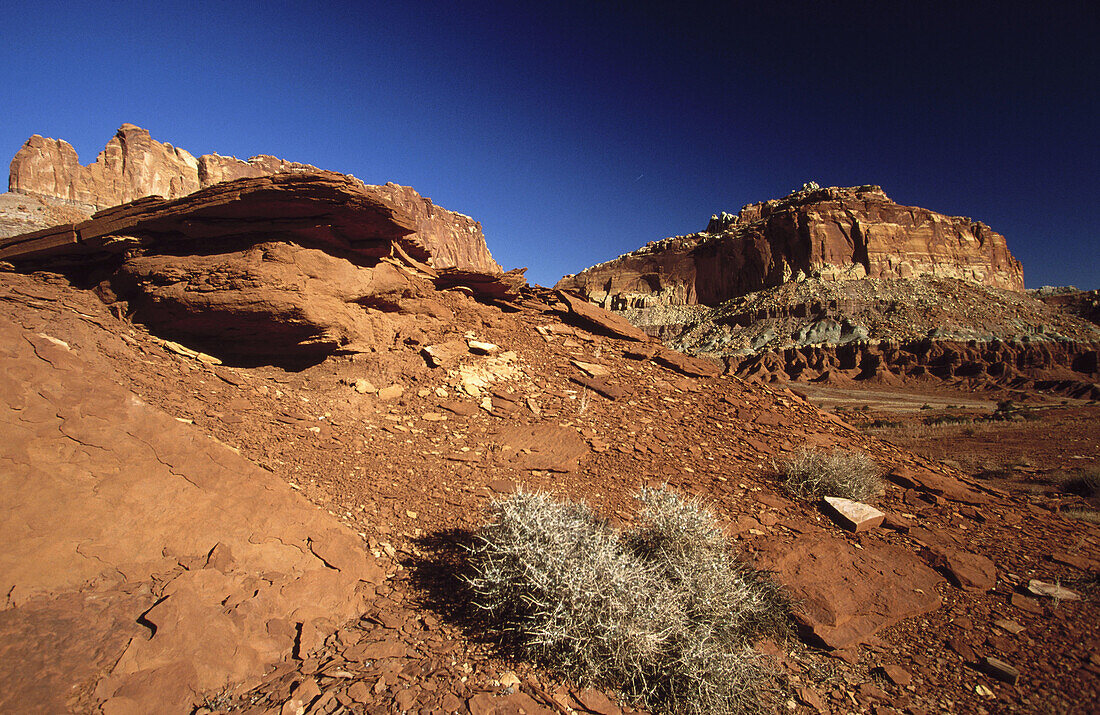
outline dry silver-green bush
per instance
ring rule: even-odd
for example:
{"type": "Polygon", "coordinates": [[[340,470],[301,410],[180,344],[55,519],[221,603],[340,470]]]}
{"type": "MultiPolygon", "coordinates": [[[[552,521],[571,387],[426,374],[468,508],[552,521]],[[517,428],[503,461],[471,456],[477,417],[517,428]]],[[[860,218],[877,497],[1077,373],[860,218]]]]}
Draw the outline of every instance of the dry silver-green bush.
{"type": "Polygon", "coordinates": [[[582,504],[556,501],[544,494],[521,492],[492,504],[490,521],[482,530],[471,555],[475,572],[470,582],[475,600],[510,646],[582,682],[618,688],[647,707],[676,713],[736,713],[754,709],[758,684],[768,677],[763,662],[748,645],[753,635],[784,630],[790,608],[778,588],[732,558],[714,519],[695,502],[686,501],[666,490],[643,490],[639,496],[644,507],[636,529],[621,534],[582,504]]]}
{"type": "Polygon", "coordinates": [[[797,498],[812,499],[827,496],[841,497],[863,502],[871,502],[883,492],[883,485],[878,465],[866,453],[835,449],[830,451],[816,450],[806,450],[798,452],[791,458],[781,464],[780,471],[788,490],[797,498]]]}

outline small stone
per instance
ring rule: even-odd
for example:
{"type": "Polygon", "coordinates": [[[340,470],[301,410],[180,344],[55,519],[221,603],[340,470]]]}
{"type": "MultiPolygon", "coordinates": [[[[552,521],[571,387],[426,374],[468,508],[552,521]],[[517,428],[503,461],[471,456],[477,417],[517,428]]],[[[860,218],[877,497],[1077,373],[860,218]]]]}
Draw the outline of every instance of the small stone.
{"type": "Polygon", "coordinates": [[[598,715],[621,715],[621,710],[602,692],[592,688],[581,690],[574,690],[572,693],[579,703],[587,710],[598,715]]]}
{"type": "Polygon", "coordinates": [[[576,367],[591,377],[603,377],[611,374],[611,370],[603,365],[575,360],[570,361],[576,367]]]}
{"type": "Polygon", "coordinates": [[[1020,676],[1020,671],[1006,662],[988,656],[983,659],[981,664],[983,671],[997,679],[1010,684],[1015,684],[1020,676]]]}
{"type": "Polygon", "coordinates": [[[417,396],[421,398],[427,397],[431,394],[431,390],[427,388],[422,388],[417,391],[417,396]]]}
{"type": "Polygon", "coordinates": [[[426,421],[439,422],[448,420],[446,416],[439,413],[429,412],[422,415],[422,419],[426,421]]]}
{"type": "Polygon", "coordinates": [[[1011,605],[1033,614],[1039,615],[1043,615],[1043,609],[1037,600],[1014,592],[1010,598],[1011,605]]]}
{"type": "Polygon", "coordinates": [[[948,572],[956,584],[964,590],[977,591],[988,591],[995,587],[997,574],[995,565],[989,558],[960,549],[949,548],[941,550],[940,555],[948,572]]]}
{"type": "Polygon", "coordinates": [[[362,378],[359,378],[354,381],[354,388],[357,393],[362,394],[372,394],[378,392],[377,388],[372,383],[367,380],[362,378]]]}
{"type": "Polygon", "coordinates": [[[314,679],[309,678],[297,686],[290,697],[283,705],[281,709],[281,715],[303,715],[309,707],[321,694],[320,688],[314,679]]]}
{"type": "Polygon", "coordinates": [[[886,514],[882,526],[900,533],[908,533],[914,526],[914,521],[904,515],[891,512],[886,514]]]}
{"type": "Polygon", "coordinates": [[[492,343],[473,340],[468,340],[467,342],[470,352],[481,355],[487,355],[495,353],[500,350],[499,346],[492,343]]]}
{"type": "Polygon", "coordinates": [[[965,641],[957,637],[952,637],[947,640],[947,647],[963,658],[964,661],[972,663],[977,661],[977,656],[970,645],[965,641]]]}
{"type": "Polygon", "coordinates": [[[1059,585],[1033,579],[1028,582],[1028,591],[1038,596],[1043,596],[1059,600],[1079,600],[1080,596],[1076,593],[1059,585]]]}
{"type": "Polygon", "coordinates": [[[994,620],[994,625],[1014,635],[1017,635],[1026,629],[1016,621],[1005,619],[1000,619],[995,621],[994,620]]]}
{"type": "Polygon", "coordinates": [[[871,683],[864,683],[860,685],[858,690],[861,697],[867,699],[886,701],[890,700],[890,695],[877,686],[871,683]]]}
{"type": "Polygon", "coordinates": [[[983,684],[978,683],[975,687],[975,693],[982,697],[989,698],[993,697],[994,695],[993,691],[989,688],[983,684]]]}
{"type": "Polygon", "coordinates": [[[824,500],[839,519],[841,525],[855,532],[867,531],[882,524],[885,518],[884,513],[868,505],[855,501],[838,497],[825,496],[824,500]]]}
{"type": "Polygon", "coordinates": [[[377,391],[378,398],[385,401],[388,401],[400,398],[404,392],[404,387],[400,385],[392,385],[377,391]]]}
{"type": "Polygon", "coordinates": [[[520,680],[516,674],[512,671],[507,671],[500,676],[499,681],[502,688],[514,688],[520,685],[520,680]]]}
{"type": "Polygon", "coordinates": [[[888,680],[895,685],[903,687],[910,684],[912,680],[910,673],[900,666],[893,664],[881,666],[881,670],[888,680]]]}
{"type": "Polygon", "coordinates": [[[373,700],[373,694],[371,688],[361,681],[359,681],[350,686],[347,692],[348,696],[357,703],[367,703],[373,700]]]}
{"type": "Polygon", "coordinates": [[[417,700],[417,692],[411,689],[402,689],[395,697],[395,703],[402,712],[410,710],[417,700]]]}
{"type": "Polygon", "coordinates": [[[821,713],[826,713],[830,712],[819,694],[814,690],[808,687],[801,687],[796,690],[798,700],[803,704],[813,708],[821,713]]]}

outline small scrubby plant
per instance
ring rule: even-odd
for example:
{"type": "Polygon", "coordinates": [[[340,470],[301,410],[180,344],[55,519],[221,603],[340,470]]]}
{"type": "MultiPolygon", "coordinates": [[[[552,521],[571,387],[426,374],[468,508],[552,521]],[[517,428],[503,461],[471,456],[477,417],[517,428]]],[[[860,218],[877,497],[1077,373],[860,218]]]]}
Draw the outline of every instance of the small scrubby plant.
{"type": "Polygon", "coordinates": [[[616,687],[648,708],[675,713],[738,713],[755,709],[758,686],[769,678],[764,663],[749,646],[751,636],[780,632],[786,627],[789,605],[777,587],[734,559],[712,516],[701,506],[664,489],[645,489],[638,495],[643,507],[637,527],[623,534],[592,513],[584,504],[557,501],[543,493],[520,492],[492,503],[489,523],[482,530],[470,556],[475,574],[469,579],[476,605],[485,610],[503,638],[522,652],[581,682],[616,687]]]}
{"type": "Polygon", "coordinates": [[[1063,491],[1090,499],[1100,497],[1100,469],[1096,468],[1078,470],[1072,474],[1064,475],[1061,480],[1061,486],[1063,491]]]}
{"type": "Polygon", "coordinates": [[[878,466],[866,453],[835,449],[830,451],[816,450],[806,450],[798,452],[780,465],[780,473],[789,491],[795,496],[802,499],[812,499],[828,496],[841,497],[869,503],[882,493],[883,486],[878,466]]]}

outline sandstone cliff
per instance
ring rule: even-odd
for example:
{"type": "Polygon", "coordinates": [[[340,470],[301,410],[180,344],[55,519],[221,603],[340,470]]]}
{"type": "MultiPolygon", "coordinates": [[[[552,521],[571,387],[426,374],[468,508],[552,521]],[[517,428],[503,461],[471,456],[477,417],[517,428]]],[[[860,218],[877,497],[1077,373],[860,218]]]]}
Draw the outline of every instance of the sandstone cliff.
{"type": "Polygon", "coordinates": [[[92,219],[0,240],[0,259],[28,269],[47,267],[72,273],[99,285],[101,297],[138,321],[172,337],[220,354],[281,361],[320,359],[332,353],[368,353],[383,349],[461,311],[470,311],[471,294],[486,299],[504,297],[524,283],[516,273],[479,273],[437,270],[429,265],[435,254],[425,235],[416,231],[421,222],[390,202],[384,192],[336,172],[305,171],[237,179],[217,184],[175,200],[150,197],[96,213],[92,219]]]}
{"type": "MultiPolygon", "coordinates": [[[[172,200],[224,181],[286,173],[316,171],[316,167],[267,155],[255,156],[246,161],[216,154],[206,154],[196,158],[187,151],[153,139],[148,131],[131,124],[123,124],[93,163],[82,167],[75,149],[67,142],[35,135],[29,138],[10,163],[9,192],[52,201],[58,200],[88,216],[95,211],[154,195],[172,200]]],[[[429,248],[433,267],[497,274],[502,272],[486,246],[481,224],[467,216],[441,208],[409,187],[387,184],[374,189],[398,206],[416,222],[418,239],[429,248]]],[[[21,221],[19,229],[1,235],[10,235],[54,225],[45,218],[34,225],[21,221]]]]}
{"type": "Polygon", "coordinates": [[[1008,251],[1005,238],[982,223],[895,203],[877,186],[819,188],[809,186],[782,199],[747,205],[736,215],[714,216],[705,232],[653,242],[636,251],[562,279],[557,287],[577,290],[593,302],[616,310],[657,305],[715,305],[730,299],[807,276],[833,281],[867,278],[908,278],[931,276],[962,279],[989,286],[1023,291],[1022,266],[1008,251]]]}

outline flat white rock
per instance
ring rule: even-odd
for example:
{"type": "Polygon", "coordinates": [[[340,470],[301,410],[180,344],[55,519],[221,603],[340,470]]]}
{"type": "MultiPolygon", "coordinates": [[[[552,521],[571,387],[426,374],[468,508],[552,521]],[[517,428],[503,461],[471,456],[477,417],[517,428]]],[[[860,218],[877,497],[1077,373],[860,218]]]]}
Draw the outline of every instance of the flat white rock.
{"type": "Polygon", "coordinates": [[[866,504],[845,498],[826,496],[824,501],[840,518],[844,525],[856,532],[866,531],[881,525],[886,517],[884,513],[866,504]]]}
{"type": "Polygon", "coordinates": [[[1028,582],[1028,589],[1032,594],[1049,597],[1060,600],[1077,600],[1081,597],[1075,592],[1055,584],[1048,583],[1033,579],[1028,582]]]}

